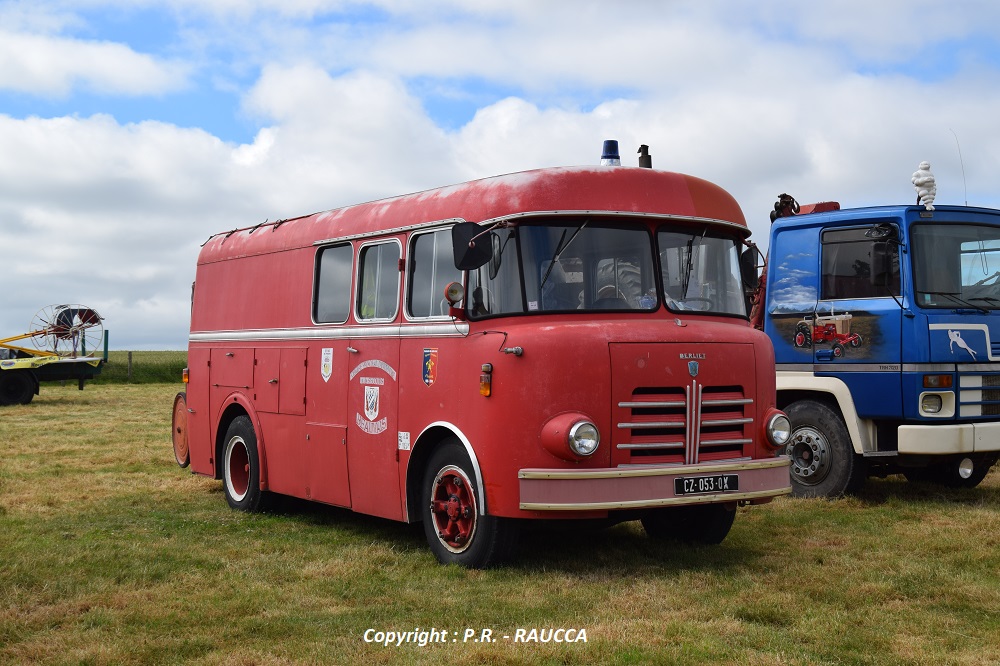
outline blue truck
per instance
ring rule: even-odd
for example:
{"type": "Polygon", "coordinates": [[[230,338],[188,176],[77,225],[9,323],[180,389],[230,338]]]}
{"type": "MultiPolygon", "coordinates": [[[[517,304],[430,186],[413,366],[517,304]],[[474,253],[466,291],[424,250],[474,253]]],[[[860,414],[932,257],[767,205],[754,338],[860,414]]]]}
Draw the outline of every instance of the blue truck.
{"type": "Polygon", "coordinates": [[[787,413],[793,429],[785,451],[791,459],[792,488],[795,495],[832,497],[857,490],[868,477],[902,473],[909,480],[931,481],[954,487],[973,487],[981,482],[1000,456],[1000,210],[965,206],[905,205],[844,209],[834,202],[802,206],[783,194],[772,216],[767,264],[753,300],[753,323],[770,335],[775,351],[778,407],[787,413]]]}

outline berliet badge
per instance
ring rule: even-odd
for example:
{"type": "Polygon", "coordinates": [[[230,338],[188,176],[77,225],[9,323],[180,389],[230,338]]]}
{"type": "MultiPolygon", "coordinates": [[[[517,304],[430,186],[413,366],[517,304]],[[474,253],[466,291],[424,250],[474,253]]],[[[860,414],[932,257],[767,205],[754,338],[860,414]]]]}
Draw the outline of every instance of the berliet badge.
{"type": "Polygon", "coordinates": [[[698,361],[688,361],[688,370],[691,377],[697,377],[699,370],[699,365],[698,361]]]}

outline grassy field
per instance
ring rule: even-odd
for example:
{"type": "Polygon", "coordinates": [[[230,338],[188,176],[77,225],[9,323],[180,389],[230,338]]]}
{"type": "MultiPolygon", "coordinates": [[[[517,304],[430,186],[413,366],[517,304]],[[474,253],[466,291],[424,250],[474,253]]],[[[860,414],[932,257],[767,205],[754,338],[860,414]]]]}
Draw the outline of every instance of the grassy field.
{"type": "Polygon", "coordinates": [[[181,385],[105,385],[86,387],[47,385],[31,405],[0,408],[0,663],[93,664],[195,663],[200,664],[482,664],[997,664],[1000,657],[1000,471],[994,470],[978,490],[948,491],[895,478],[870,482],[862,496],[834,501],[782,499],[763,507],[741,509],[729,538],[719,547],[684,547],[651,543],[634,523],[595,533],[536,531],[527,534],[515,562],[497,571],[470,571],[437,565],[418,528],[289,500],[273,515],[244,515],[228,509],[219,482],[191,475],[174,464],[169,429],[172,398],[181,385]],[[417,628],[447,631],[445,644],[386,646],[364,642],[366,630],[411,631],[417,628]],[[514,643],[517,629],[585,629],[587,643],[514,643]],[[466,630],[492,630],[495,643],[462,642],[466,630]]]}
{"type": "Polygon", "coordinates": [[[187,364],[187,351],[109,351],[108,360],[95,380],[93,384],[126,383],[174,383],[181,381],[181,373],[187,364]],[[131,377],[129,373],[129,354],[132,354],[131,367],[131,377]]]}

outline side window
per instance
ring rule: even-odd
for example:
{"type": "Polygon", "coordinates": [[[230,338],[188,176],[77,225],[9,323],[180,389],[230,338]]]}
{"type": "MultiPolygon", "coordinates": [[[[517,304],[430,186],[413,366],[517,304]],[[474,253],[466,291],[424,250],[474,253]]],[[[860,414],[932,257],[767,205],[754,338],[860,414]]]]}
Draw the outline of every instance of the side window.
{"type": "Polygon", "coordinates": [[[469,272],[466,299],[466,308],[472,318],[497,314],[520,313],[525,311],[522,293],[516,244],[516,229],[498,229],[490,234],[494,249],[493,259],[483,267],[469,272]]]}
{"type": "Polygon", "coordinates": [[[353,251],[352,244],[339,245],[320,248],[317,256],[313,303],[313,319],[318,323],[343,323],[347,321],[350,309],[350,301],[353,251]]]}
{"type": "Polygon", "coordinates": [[[399,271],[400,245],[394,241],[364,246],[359,253],[359,274],[356,312],[359,320],[393,320],[397,312],[399,288],[399,271]]]}
{"type": "Polygon", "coordinates": [[[875,265],[875,242],[864,235],[870,226],[862,228],[826,230],[822,235],[822,263],[821,300],[887,297],[891,294],[900,295],[900,284],[898,245],[882,243],[882,248],[890,253],[889,260],[881,266],[875,265]]]}
{"type": "Polygon", "coordinates": [[[410,316],[417,318],[448,315],[448,305],[444,298],[444,289],[450,282],[461,282],[463,274],[455,268],[451,232],[449,228],[415,235],[411,238],[411,249],[408,256],[409,266],[407,301],[407,310],[410,316]]]}

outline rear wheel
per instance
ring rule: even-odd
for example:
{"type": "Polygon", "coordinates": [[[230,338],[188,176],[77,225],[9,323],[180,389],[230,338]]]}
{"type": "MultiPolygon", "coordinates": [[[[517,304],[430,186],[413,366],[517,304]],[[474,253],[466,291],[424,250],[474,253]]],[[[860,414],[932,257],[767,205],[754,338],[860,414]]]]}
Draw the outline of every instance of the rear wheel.
{"type": "Polygon", "coordinates": [[[675,540],[680,542],[713,545],[721,543],[728,535],[736,515],[735,505],[712,504],[706,505],[683,506],[651,510],[640,520],[649,537],[658,540],[675,540]]]}
{"type": "Polygon", "coordinates": [[[791,484],[794,495],[802,497],[835,497],[857,490],[863,483],[866,477],[863,458],[854,452],[846,426],[838,414],[825,404],[811,400],[801,400],[788,406],[785,411],[792,425],[791,436],[784,450],[791,460],[791,484]]]}
{"type": "Polygon", "coordinates": [[[234,419],[228,428],[225,440],[223,459],[223,476],[225,493],[228,504],[234,509],[249,512],[259,512],[266,508],[268,494],[260,489],[260,467],[256,436],[250,417],[243,415],[234,419]]]}
{"type": "Polygon", "coordinates": [[[513,520],[482,514],[476,479],[468,454],[458,441],[450,441],[434,452],[429,461],[423,478],[422,517],[425,535],[432,551],[442,564],[457,564],[469,568],[488,568],[508,558],[516,545],[517,527],[513,520]]]}
{"type": "Polygon", "coordinates": [[[34,382],[28,371],[23,369],[0,371],[0,406],[6,406],[18,404],[28,404],[32,401],[34,394],[34,382]]]}
{"type": "Polygon", "coordinates": [[[175,459],[179,466],[183,468],[188,466],[190,462],[190,456],[187,432],[187,420],[186,393],[182,391],[175,396],[172,421],[172,440],[175,459]]]}

